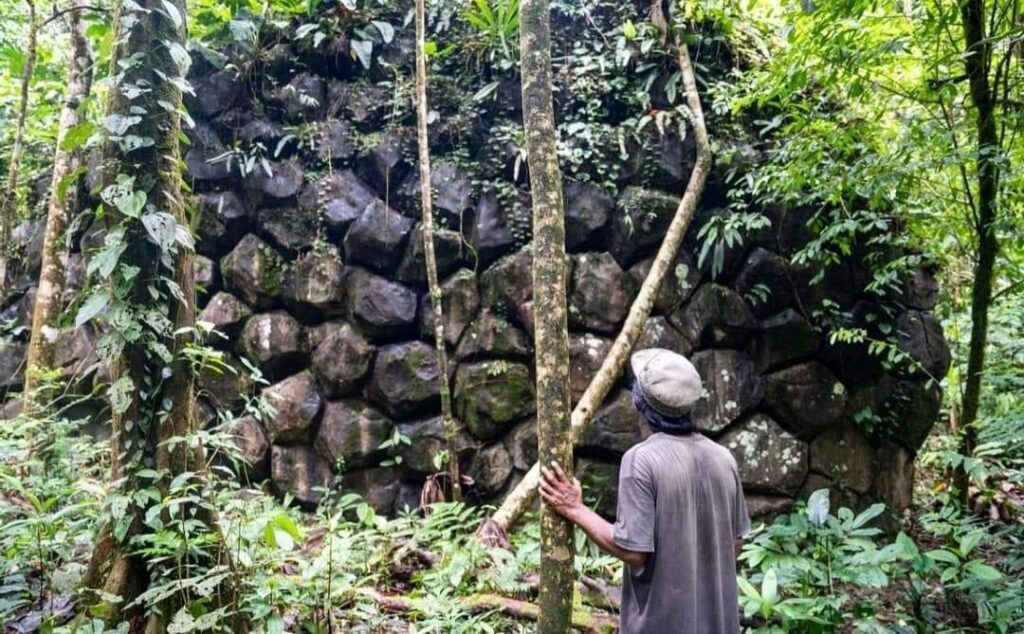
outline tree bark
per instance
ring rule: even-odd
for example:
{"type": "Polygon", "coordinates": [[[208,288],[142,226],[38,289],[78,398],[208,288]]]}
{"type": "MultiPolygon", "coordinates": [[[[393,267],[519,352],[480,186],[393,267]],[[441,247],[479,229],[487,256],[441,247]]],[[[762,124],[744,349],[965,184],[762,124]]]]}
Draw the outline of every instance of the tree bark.
{"type": "MultiPolygon", "coordinates": [[[[520,8],[521,67],[523,114],[533,211],[533,292],[535,331],[536,400],[539,460],[571,468],[573,459],[570,421],[569,352],[568,339],[564,210],[562,179],[558,162],[552,95],[550,48],[550,11],[548,0],[521,0],[520,8]]],[[[571,627],[574,568],[573,526],[564,518],[544,504],[541,513],[541,556],[538,631],[542,634],[564,634],[571,627]]]]}
{"type": "Polygon", "coordinates": [[[416,81],[417,103],[417,128],[421,201],[421,227],[426,271],[434,323],[434,332],[440,388],[442,418],[448,455],[446,467],[452,499],[457,502],[462,500],[461,481],[457,448],[458,426],[453,414],[444,331],[442,298],[438,279],[433,230],[432,195],[428,124],[427,81],[425,39],[426,24],[424,0],[416,0],[416,81]]]}
{"type": "MultiPolygon", "coordinates": [[[[146,518],[154,502],[140,493],[155,488],[161,501],[169,497],[174,479],[201,492],[206,464],[200,442],[191,448],[189,440],[194,431],[193,369],[184,348],[192,344],[195,309],[192,247],[178,237],[189,225],[183,195],[179,148],[182,69],[180,65],[185,43],[185,0],[138,0],[134,3],[119,3],[114,19],[115,33],[113,68],[121,70],[119,79],[112,87],[104,125],[116,127],[138,116],[127,132],[152,143],[124,145],[125,132],[112,130],[104,147],[103,172],[105,186],[111,186],[118,175],[134,177],[134,190],[146,192],[146,206],[136,216],[120,212],[115,204],[104,204],[109,233],[123,229],[125,246],[110,277],[110,311],[130,309],[121,328],[110,325],[121,352],[112,360],[114,381],[130,380],[130,390],[121,396],[127,402],[112,407],[111,467],[116,496],[129,500],[120,525],[112,508],[112,526],[103,526],[82,586],[103,591],[99,608],[106,620],[145,623],[146,632],[162,632],[177,610],[192,599],[184,590],[154,605],[131,604],[148,588],[223,566],[226,560],[215,513],[210,507],[196,501],[197,493],[182,496],[174,516],[161,507],[159,516],[167,530],[178,530],[185,539],[201,540],[206,546],[183,555],[148,561],[138,547],[138,540],[155,530],[146,518]],[[145,222],[156,220],[159,212],[174,218],[175,246],[160,245],[145,222]],[[141,86],[151,89],[138,95],[123,89],[141,86]],[[109,603],[104,596],[120,596],[118,603],[109,603]],[[141,336],[123,335],[138,330],[141,336]],[[118,525],[128,527],[119,535],[118,525]]],[[[207,599],[220,606],[231,600],[229,584],[223,581],[207,599]]]]}
{"type": "Polygon", "coordinates": [[[77,148],[63,148],[68,132],[80,124],[79,108],[88,96],[91,88],[92,66],[90,46],[85,34],[81,11],[85,7],[84,0],[71,0],[69,16],[70,28],[71,58],[67,80],[67,91],[60,116],[49,198],[40,277],[35,301],[26,366],[26,376],[24,390],[24,409],[31,414],[46,403],[46,395],[37,394],[41,373],[53,367],[58,319],[63,308],[62,301],[66,279],[64,234],[77,207],[77,182],[67,182],[78,169],[80,160],[77,148]]]}
{"type": "MultiPolygon", "coordinates": [[[[578,440],[620,375],[642,331],[662,283],[677,254],[702,194],[712,163],[712,156],[692,64],[685,44],[677,44],[678,61],[685,91],[696,148],[696,160],[685,191],[649,272],[611,349],[572,413],[571,424],[574,444],[578,440]]],[[[530,506],[534,501],[539,481],[539,464],[535,464],[513,490],[508,493],[500,506],[487,522],[507,532],[530,506]]]]}
{"type": "Polygon", "coordinates": [[[19,182],[21,157],[23,153],[30,85],[36,64],[38,31],[39,26],[36,13],[35,0],[25,0],[28,8],[29,16],[26,56],[23,64],[14,140],[10,154],[7,178],[5,189],[0,194],[0,297],[6,292],[8,271],[11,256],[10,249],[10,242],[17,205],[17,189],[19,182]]]}
{"type": "MultiPolygon", "coordinates": [[[[978,249],[974,269],[974,282],[971,295],[971,331],[960,424],[962,431],[960,452],[971,456],[977,443],[977,433],[974,427],[978,414],[987,343],[989,308],[991,302],[996,259],[999,248],[996,226],[998,215],[1001,146],[996,120],[996,105],[990,80],[992,57],[992,46],[986,35],[986,6],[984,0],[965,0],[961,6],[961,17],[966,49],[964,58],[965,72],[968,79],[970,97],[975,109],[977,153],[976,165],[977,217],[974,229],[978,240],[978,249]]],[[[956,478],[958,487],[965,503],[968,497],[968,474],[962,468],[956,478]]]]}

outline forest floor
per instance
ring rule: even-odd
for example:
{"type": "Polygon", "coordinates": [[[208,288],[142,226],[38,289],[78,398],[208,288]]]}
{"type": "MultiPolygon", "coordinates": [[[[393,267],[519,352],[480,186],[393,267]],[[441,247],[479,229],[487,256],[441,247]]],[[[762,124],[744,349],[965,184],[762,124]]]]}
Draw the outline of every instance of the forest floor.
{"type": "MultiPolygon", "coordinates": [[[[346,495],[310,514],[286,506],[269,494],[222,481],[208,492],[222,512],[223,530],[235,561],[242,599],[236,607],[258,632],[336,632],[531,632],[535,626],[540,527],[530,518],[512,536],[510,549],[486,548],[474,535],[487,510],[442,502],[429,515],[413,512],[389,519],[378,516],[358,496],[346,495]]],[[[961,514],[945,492],[945,468],[926,456],[942,454],[933,446],[919,465],[915,507],[903,517],[900,537],[875,531],[870,509],[863,523],[846,509],[831,509],[823,526],[813,526],[802,509],[755,530],[741,555],[741,575],[758,597],[741,592],[744,622],[750,632],[1015,632],[1024,622],[1019,580],[1024,566],[1024,526],[1018,509],[1007,522],[981,504],[982,516],[961,514]],[[768,577],[778,582],[772,601],[767,600],[768,577]]],[[[0,617],[4,634],[38,632],[108,632],[74,602],[75,585],[87,561],[105,493],[102,447],[86,439],[70,439],[60,448],[61,468],[34,469],[26,457],[31,425],[18,435],[14,421],[0,430],[0,617]]],[[[621,565],[577,534],[577,619],[583,632],[613,631],[616,620],[621,565]]],[[[999,508],[1013,508],[1018,490],[1014,488],[999,508]]]]}

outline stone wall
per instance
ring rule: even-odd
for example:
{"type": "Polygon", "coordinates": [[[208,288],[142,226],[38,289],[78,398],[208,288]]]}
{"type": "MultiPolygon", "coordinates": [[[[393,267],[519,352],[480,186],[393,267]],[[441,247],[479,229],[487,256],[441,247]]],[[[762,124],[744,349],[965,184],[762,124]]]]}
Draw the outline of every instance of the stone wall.
{"type": "MultiPolygon", "coordinates": [[[[227,335],[212,341],[242,373],[203,375],[200,414],[211,421],[217,409],[238,411],[254,387],[238,358],[245,357],[260,367],[269,384],[262,392],[277,412],[264,423],[247,416],[234,423],[252,481],[264,480],[309,507],[340,469],[342,488],[362,493],[382,512],[417,503],[420,487],[442,445],[438,381],[450,381],[460,422],[459,456],[474,500],[498,499],[535,459],[528,189],[510,173],[513,157],[504,157],[488,182],[467,167],[487,159],[475,137],[486,136],[488,112],[480,114],[466,153],[451,153],[457,120],[433,123],[438,256],[452,377],[437,376],[418,220],[414,135],[410,119],[386,120],[389,96],[350,65],[310,58],[300,46],[282,42],[269,49],[244,79],[196,60],[186,171],[195,194],[201,317],[227,335]],[[409,441],[397,450],[380,448],[398,430],[409,441]],[[488,186],[505,178],[506,188],[488,186]]],[[[753,514],[776,513],[813,489],[831,485],[844,503],[858,505],[878,498],[900,509],[909,503],[914,456],[939,411],[940,393],[922,371],[887,371],[860,346],[829,346],[816,312],[825,300],[870,324],[884,313],[863,291],[868,275],[858,256],[826,269],[793,266],[787,257],[808,240],[809,209],[767,210],[773,226],[726,252],[721,276],[696,266],[697,231],[727,198],[723,175],[717,172],[644,330],[640,346],[666,347],[690,356],[705,379],[708,394],[695,413],[702,430],[735,453],[753,514]],[[874,433],[863,432],[866,412],[874,412],[874,433]]],[[[630,151],[615,192],[581,180],[566,183],[573,397],[579,398],[616,336],[676,206],[692,162],[689,144],[670,134],[630,151]]],[[[578,451],[580,471],[596,493],[601,510],[612,513],[618,457],[648,433],[633,410],[625,376],[595,418],[578,451]]],[[[934,377],[945,374],[950,356],[933,314],[935,279],[924,269],[907,282],[895,322],[901,347],[934,377]]],[[[39,221],[20,227],[15,239],[25,252],[1,319],[27,325],[42,225],[39,221]]],[[[87,329],[66,329],[60,357],[68,375],[84,371],[94,357],[87,329]]],[[[0,345],[0,388],[17,390],[24,334],[0,345]]],[[[81,234],[82,253],[103,242],[98,225],[81,234]]],[[[72,291],[81,284],[84,257],[71,255],[72,291]]],[[[516,109],[512,97],[492,107],[516,109]]],[[[514,83],[499,90],[515,97],[514,83]]],[[[391,53],[409,44],[399,37],[391,53]]]]}

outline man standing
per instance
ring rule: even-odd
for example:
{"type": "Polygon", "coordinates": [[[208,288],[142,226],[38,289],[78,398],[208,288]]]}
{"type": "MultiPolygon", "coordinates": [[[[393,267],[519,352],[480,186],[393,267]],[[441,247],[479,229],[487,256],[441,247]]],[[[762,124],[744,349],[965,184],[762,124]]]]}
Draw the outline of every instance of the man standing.
{"type": "Polygon", "coordinates": [[[583,504],[581,487],[577,479],[568,477],[557,463],[542,469],[541,494],[547,504],[581,528],[602,549],[625,562],[620,624],[623,634],[735,634],[740,631],[736,576],[736,547],[750,527],[736,462],[728,450],[697,432],[690,413],[702,394],[701,378],[687,358],[666,349],[649,349],[636,352],[630,361],[635,378],[633,397],[635,407],[655,433],[625,453],[621,462],[616,523],[612,525],[583,504]]]}

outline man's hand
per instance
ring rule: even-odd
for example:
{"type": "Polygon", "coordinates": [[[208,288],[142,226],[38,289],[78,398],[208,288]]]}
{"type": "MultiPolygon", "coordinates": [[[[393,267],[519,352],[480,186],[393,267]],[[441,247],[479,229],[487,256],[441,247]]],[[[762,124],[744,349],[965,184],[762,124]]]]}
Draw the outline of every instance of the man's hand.
{"type": "Polygon", "coordinates": [[[539,484],[539,491],[544,501],[558,513],[568,519],[573,520],[578,515],[578,511],[584,507],[582,500],[582,488],[580,482],[575,478],[569,478],[557,463],[551,462],[551,468],[541,465],[541,480],[539,484]]]}

